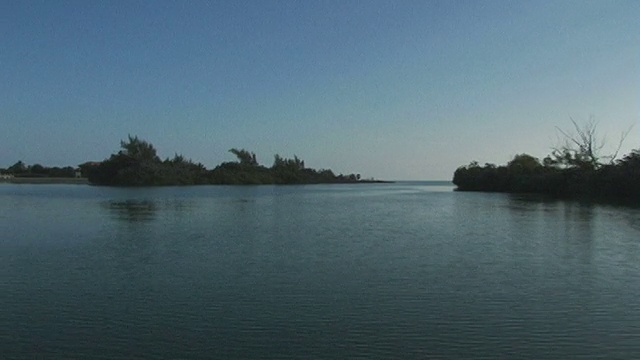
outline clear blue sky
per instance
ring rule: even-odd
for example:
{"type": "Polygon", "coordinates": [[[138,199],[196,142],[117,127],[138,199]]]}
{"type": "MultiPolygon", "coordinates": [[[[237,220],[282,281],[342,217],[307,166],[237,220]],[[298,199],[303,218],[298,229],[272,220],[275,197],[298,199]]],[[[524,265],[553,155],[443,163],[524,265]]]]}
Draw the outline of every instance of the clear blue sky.
{"type": "Polygon", "coordinates": [[[386,179],[451,179],[454,169],[471,161],[504,163],[516,154],[525,152],[543,158],[556,142],[555,126],[570,128],[570,116],[581,123],[593,115],[612,146],[620,132],[636,123],[623,151],[640,147],[640,1],[539,1],[408,1],[284,1],[0,1],[0,167],[7,167],[19,160],[51,166],[72,165],[108,157],[130,133],[154,143],[162,158],[179,153],[211,167],[234,158],[226,150],[236,146],[256,152],[261,163],[271,165],[274,153],[303,158],[308,166],[386,179]]]}

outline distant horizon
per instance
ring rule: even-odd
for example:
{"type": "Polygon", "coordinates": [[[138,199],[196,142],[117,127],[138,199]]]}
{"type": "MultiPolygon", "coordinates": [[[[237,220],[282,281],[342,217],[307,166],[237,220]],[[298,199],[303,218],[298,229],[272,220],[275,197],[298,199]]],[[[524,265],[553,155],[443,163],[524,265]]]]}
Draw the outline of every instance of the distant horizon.
{"type": "MultiPolygon", "coordinates": [[[[29,163],[22,160],[18,160],[12,163],[4,166],[0,163],[0,169],[6,170],[13,165],[20,161],[21,161],[27,166],[40,165],[47,168],[59,167],[60,168],[68,167],[72,167],[76,169],[81,165],[94,162],[96,163],[100,163],[106,159],[100,160],[90,160],[84,161],[78,164],[69,164],[55,165],[36,163],[29,163]]],[[[451,179],[380,179],[371,177],[364,175],[366,176],[361,176],[363,180],[371,179],[387,181],[398,182],[421,182],[448,183],[452,183],[451,179]]],[[[263,166],[270,167],[270,165],[264,164],[259,164],[263,166]]],[[[232,162],[236,160],[228,160],[232,162]]],[[[309,167],[314,168],[313,165],[309,167]]],[[[210,170],[212,168],[207,168],[210,170]]],[[[185,156],[187,159],[189,158],[185,156]]]]}
{"type": "MultiPolygon", "coordinates": [[[[28,166],[39,165],[50,168],[55,167],[65,168],[63,167],[71,167],[76,168],[80,165],[93,162],[99,163],[109,159],[111,155],[116,153],[120,150],[116,148],[113,152],[98,160],[93,159],[82,161],[77,164],[57,164],[33,163],[19,159],[5,165],[0,164],[0,169],[6,169],[20,161],[28,166]]],[[[452,182],[453,171],[449,179],[425,178],[395,178],[392,176],[389,178],[380,178],[361,173],[362,179],[372,179],[396,182],[452,182]]],[[[237,160],[227,151],[227,157],[221,163],[208,166],[202,162],[192,158],[185,154],[175,152],[170,156],[157,155],[163,160],[170,158],[175,155],[182,155],[187,159],[197,163],[203,164],[209,170],[222,163],[227,162],[233,162],[237,160]]],[[[478,162],[475,160],[471,160],[466,163],[456,165],[454,170],[462,166],[466,166],[473,162],[478,162]]],[[[258,164],[267,167],[271,167],[271,164],[261,161],[258,155],[258,164]]],[[[335,171],[336,174],[342,174],[357,173],[356,171],[335,171]]],[[[507,165],[508,161],[502,163],[498,163],[489,161],[485,163],[494,164],[498,166],[507,165]]],[[[616,159],[624,157],[627,153],[621,151],[618,155],[616,159]]],[[[305,160],[304,156],[298,154],[294,154],[290,156],[298,156],[301,160],[305,160]]],[[[307,163],[309,168],[322,169],[307,163]]],[[[636,149],[631,149],[629,152],[640,149],[640,146],[636,149]]],[[[330,166],[324,169],[333,170],[330,166]]],[[[272,157],[277,154],[282,155],[282,153],[274,153],[272,157]]],[[[535,156],[539,161],[543,159],[535,156]]],[[[526,154],[531,155],[523,151],[521,154],[526,154]]],[[[157,149],[160,154],[159,149],[157,149]]]]}
{"type": "Polygon", "coordinates": [[[635,125],[620,154],[640,147],[640,49],[638,45],[640,2],[628,0],[610,1],[588,0],[517,2],[501,0],[477,2],[372,0],[365,3],[333,0],[318,2],[275,0],[232,2],[117,1],[97,3],[69,0],[50,2],[20,2],[1,0],[3,46],[0,57],[3,73],[0,83],[0,164],[27,163],[55,166],[102,160],[118,149],[119,142],[130,133],[153,143],[163,159],[179,152],[209,168],[232,158],[226,150],[240,146],[257,153],[259,162],[270,165],[273,154],[301,156],[310,166],[381,179],[449,178],[456,168],[471,162],[505,164],[517,154],[526,153],[542,159],[559,143],[557,128],[571,129],[570,118],[582,123],[593,117],[599,124],[599,136],[608,142],[603,152],[611,152],[620,133],[635,125]]]}

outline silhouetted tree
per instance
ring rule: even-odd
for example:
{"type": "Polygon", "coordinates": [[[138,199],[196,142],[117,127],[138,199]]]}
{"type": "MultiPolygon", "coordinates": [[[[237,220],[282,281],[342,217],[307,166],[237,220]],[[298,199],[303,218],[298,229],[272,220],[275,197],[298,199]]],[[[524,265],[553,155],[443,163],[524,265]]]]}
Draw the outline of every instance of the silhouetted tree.
{"type": "Polygon", "coordinates": [[[521,193],[536,193],[564,197],[588,197],[624,199],[630,201],[640,202],[640,151],[635,150],[613,164],[604,164],[595,169],[589,166],[577,166],[559,167],[555,165],[551,166],[544,166],[534,157],[524,154],[517,155],[505,166],[496,166],[488,164],[481,168],[476,162],[458,168],[454,173],[453,181],[458,190],[521,193]]]}
{"type": "Polygon", "coordinates": [[[613,164],[616,159],[621,148],[632,127],[626,131],[622,132],[618,143],[613,153],[607,154],[602,153],[605,143],[604,138],[599,138],[597,131],[597,122],[591,117],[585,124],[581,126],[572,119],[573,131],[565,131],[558,127],[556,128],[563,138],[562,144],[553,148],[552,153],[545,161],[546,166],[554,165],[564,167],[575,167],[594,170],[605,164],[613,164]]]}
{"type": "Polygon", "coordinates": [[[35,164],[29,167],[29,171],[31,174],[40,175],[46,175],[48,171],[42,165],[38,164],[35,164]]]}
{"type": "Polygon", "coordinates": [[[160,160],[156,154],[156,150],[153,145],[145,141],[140,139],[136,136],[132,137],[130,134],[128,137],[128,141],[121,141],[121,149],[120,154],[124,155],[131,158],[136,161],[142,162],[147,161],[155,162],[160,160]]]}
{"type": "MultiPolygon", "coordinates": [[[[508,162],[507,167],[509,171],[520,173],[531,173],[539,170],[542,166],[537,158],[527,154],[517,154],[512,160],[508,162]]],[[[495,168],[495,165],[490,164],[486,167],[495,168]]]]}
{"type": "Polygon", "coordinates": [[[27,171],[27,167],[21,160],[10,166],[7,170],[8,172],[15,175],[19,175],[24,173],[27,171]]]}
{"type": "Polygon", "coordinates": [[[255,153],[251,152],[248,151],[244,149],[239,149],[233,148],[229,150],[229,151],[237,157],[240,164],[245,165],[253,166],[257,166],[258,164],[255,153]]]}
{"type": "Polygon", "coordinates": [[[97,165],[93,163],[86,163],[80,166],[88,174],[88,178],[91,183],[99,185],[127,186],[172,185],[207,184],[296,184],[354,182],[358,182],[361,176],[355,174],[335,176],[331,170],[324,170],[318,171],[306,168],[304,161],[296,156],[292,159],[287,159],[275,154],[274,165],[270,168],[259,165],[255,154],[244,149],[233,148],[228,150],[238,158],[238,162],[225,162],[208,171],[201,163],[194,163],[183,156],[176,153],[173,158],[166,158],[163,162],[159,159],[153,145],[136,137],[129,136],[127,141],[121,141],[121,150],[111,156],[97,165]]]}
{"type": "Polygon", "coordinates": [[[140,139],[136,136],[128,135],[128,141],[121,141],[121,149],[117,154],[113,154],[110,158],[100,163],[96,170],[89,175],[89,181],[96,184],[111,185],[146,186],[147,185],[163,185],[163,173],[162,163],[159,158],[153,145],[146,141],[140,139]]]}

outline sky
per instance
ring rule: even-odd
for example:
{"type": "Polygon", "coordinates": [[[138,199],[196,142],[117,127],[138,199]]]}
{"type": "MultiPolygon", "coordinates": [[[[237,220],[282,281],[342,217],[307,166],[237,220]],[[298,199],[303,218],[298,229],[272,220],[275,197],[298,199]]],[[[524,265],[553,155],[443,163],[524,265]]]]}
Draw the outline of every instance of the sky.
{"type": "Polygon", "coordinates": [[[613,150],[621,133],[634,125],[622,149],[623,154],[640,147],[640,0],[462,1],[297,0],[215,1],[31,1],[0,0],[0,167],[8,167],[17,161],[48,166],[63,166],[102,160],[119,150],[120,141],[132,134],[153,143],[162,159],[179,153],[210,168],[235,158],[227,150],[241,147],[256,153],[260,163],[270,167],[275,153],[288,157],[299,156],[309,167],[390,180],[450,180],[457,167],[473,162],[503,164],[523,152],[543,159],[559,143],[557,127],[570,131],[572,122],[597,121],[599,134],[608,141],[604,152],[613,150]]]}

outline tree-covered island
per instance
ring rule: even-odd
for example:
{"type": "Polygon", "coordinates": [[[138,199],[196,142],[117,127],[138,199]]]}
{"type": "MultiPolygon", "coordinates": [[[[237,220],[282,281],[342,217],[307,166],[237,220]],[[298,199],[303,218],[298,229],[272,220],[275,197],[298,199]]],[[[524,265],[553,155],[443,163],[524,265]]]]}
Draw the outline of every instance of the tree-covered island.
{"type": "Polygon", "coordinates": [[[634,150],[617,160],[617,153],[628,132],[622,134],[617,150],[613,153],[605,156],[601,154],[604,143],[596,137],[596,123],[592,121],[581,127],[573,121],[575,135],[560,130],[566,141],[563,145],[553,148],[552,153],[541,161],[537,158],[527,154],[518,154],[504,166],[497,166],[489,163],[482,166],[475,161],[466,166],[459,167],[454,173],[453,182],[459,191],[472,191],[518,193],[533,193],[558,197],[625,200],[640,205],[640,149],[634,150]]]}
{"type": "Polygon", "coordinates": [[[195,163],[181,155],[176,154],[173,158],[160,159],[153,145],[135,136],[129,136],[127,141],[121,141],[121,150],[99,163],[89,163],[81,165],[82,171],[88,178],[90,183],[97,185],[120,186],[156,186],[179,185],[218,184],[236,185],[241,184],[302,184],[383,182],[375,180],[362,180],[359,174],[336,175],[330,170],[317,170],[306,167],[304,161],[295,156],[291,159],[282,157],[276,154],[272,166],[268,167],[259,164],[254,153],[246,150],[233,148],[229,151],[236,156],[237,161],[223,163],[210,170],[200,163],[195,163]]]}

